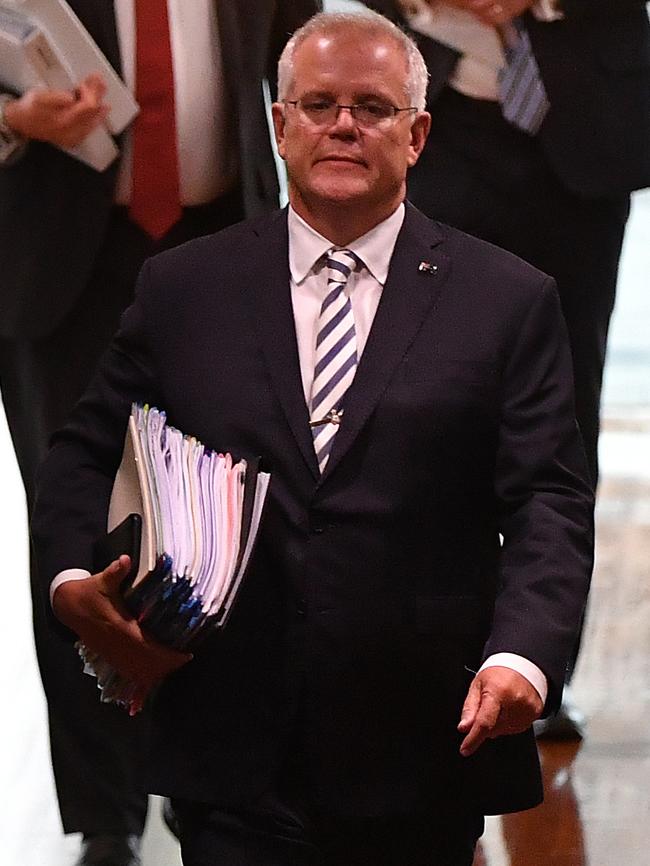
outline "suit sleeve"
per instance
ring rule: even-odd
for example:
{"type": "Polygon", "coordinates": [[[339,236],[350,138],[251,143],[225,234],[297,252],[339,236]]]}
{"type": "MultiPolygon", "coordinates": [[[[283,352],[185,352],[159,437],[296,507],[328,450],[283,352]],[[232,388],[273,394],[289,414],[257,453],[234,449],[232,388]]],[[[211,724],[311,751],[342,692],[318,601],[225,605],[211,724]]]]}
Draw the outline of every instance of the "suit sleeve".
{"type": "Polygon", "coordinates": [[[571,358],[565,327],[553,281],[545,277],[546,282],[529,307],[510,352],[504,376],[499,437],[495,470],[495,490],[500,514],[499,529],[503,537],[498,588],[491,634],[485,648],[485,657],[500,652],[514,652],[529,659],[543,671],[549,682],[548,710],[559,703],[567,663],[583,611],[593,563],[593,499],[583,448],[575,419],[571,358]]]}
{"type": "Polygon", "coordinates": [[[145,296],[148,292],[148,265],[139,278],[136,300],[123,316],[119,331],[102,359],[93,381],[71,415],[67,425],[54,435],[49,453],[38,474],[36,500],[31,528],[43,597],[47,600],[50,583],[57,573],[69,568],[93,569],[92,549],[95,541],[106,529],[108,506],[114,478],[119,464],[132,402],[160,403],[153,371],[150,348],[152,340],[145,296]]]}

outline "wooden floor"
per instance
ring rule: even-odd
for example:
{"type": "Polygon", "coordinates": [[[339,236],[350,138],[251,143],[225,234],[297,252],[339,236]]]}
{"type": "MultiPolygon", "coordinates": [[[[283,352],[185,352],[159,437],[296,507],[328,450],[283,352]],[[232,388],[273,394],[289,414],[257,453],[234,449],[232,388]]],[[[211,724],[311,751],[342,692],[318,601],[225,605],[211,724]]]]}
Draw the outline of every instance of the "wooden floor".
{"type": "MultiPolygon", "coordinates": [[[[639,199],[628,234],[623,281],[631,287],[621,294],[612,342],[601,450],[603,478],[599,496],[597,561],[583,651],[574,682],[575,699],[588,716],[588,737],[582,746],[543,746],[542,755],[546,789],[546,804],[528,813],[489,820],[474,866],[648,866],[650,862],[650,338],[650,292],[646,292],[650,258],[650,194],[639,199]]],[[[4,597],[0,609],[0,693],[3,709],[0,718],[0,866],[70,866],[74,861],[80,840],[61,833],[49,762],[44,705],[34,657],[29,620],[26,537],[23,495],[3,419],[0,411],[0,543],[4,597]]],[[[145,839],[143,866],[180,866],[177,846],[160,821],[158,800],[153,802],[145,839]]]]}

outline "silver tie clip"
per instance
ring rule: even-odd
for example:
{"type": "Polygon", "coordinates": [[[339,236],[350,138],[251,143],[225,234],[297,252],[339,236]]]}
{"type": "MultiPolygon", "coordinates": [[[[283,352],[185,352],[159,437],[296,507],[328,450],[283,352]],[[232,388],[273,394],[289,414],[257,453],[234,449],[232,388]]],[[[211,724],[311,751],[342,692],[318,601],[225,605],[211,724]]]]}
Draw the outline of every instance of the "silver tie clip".
{"type": "Polygon", "coordinates": [[[310,422],[310,427],[314,428],[315,427],[330,423],[338,426],[341,422],[344,410],[331,409],[322,419],[310,422]]]}

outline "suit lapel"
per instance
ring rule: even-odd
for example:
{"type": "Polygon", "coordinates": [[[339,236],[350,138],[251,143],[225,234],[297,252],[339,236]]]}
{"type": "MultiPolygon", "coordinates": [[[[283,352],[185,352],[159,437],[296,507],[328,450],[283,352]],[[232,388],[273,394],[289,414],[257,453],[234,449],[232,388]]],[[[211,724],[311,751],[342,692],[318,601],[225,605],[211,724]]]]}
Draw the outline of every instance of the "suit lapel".
{"type": "Polygon", "coordinates": [[[290,275],[288,261],[288,242],[287,215],[286,210],[275,214],[257,229],[262,251],[248,271],[252,283],[257,330],[273,385],[297,445],[315,479],[320,478],[309,421],[309,414],[304,398],[290,289],[290,275]]]}
{"type": "Polygon", "coordinates": [[[371,331],[353,382],[345,397],[343,420],[334,440],[332,451],[322,479],[328,478],[349,449],[373,411],[396,368],[403,358],[425,319],[432,309],[449,273],[450,260],[438,247],[442,240],[440,228],[408,204],[405,219],[395,247],[387,279],[371,331]],[[427,263],[432,269],[419,270],[420,263],[427,263]]]}

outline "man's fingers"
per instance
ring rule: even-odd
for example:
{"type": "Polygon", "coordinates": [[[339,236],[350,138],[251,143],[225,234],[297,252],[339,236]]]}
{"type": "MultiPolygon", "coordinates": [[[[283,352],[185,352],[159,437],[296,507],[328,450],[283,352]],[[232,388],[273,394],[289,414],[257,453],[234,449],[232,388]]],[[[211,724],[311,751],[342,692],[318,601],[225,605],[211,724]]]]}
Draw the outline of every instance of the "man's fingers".
{"type": "Polygon", "coordinates": [[[100,106],[105,90],[101,83],[91,80],[85,79],[76,89],[76,107],[88,110],[95,110],[100,106]]]}
{"type": "Polygon", "coordinates": [[[488,692],[482,692],[479,706],[469,732],[461,744],[460,753],[465,757],[474,753],[485,740],[492,736],[497,724],[500,711],[500,705],[496,698],[488,692]]]}
{"type": "Polygon", "coordinates": [[[167,676],[185,665],[193,658],[192,654],[166,647],[144,633],[135,618],[126,619],[120,616],[120,612],[116,610],[102,628],[98,627],[96,623],[79,635],[87,647],[101,656],[124,677],[131,681],[139,688],[148,692],[167,676]]]}
{"type": "Polygon", "coordinates": [[[72,134],[83,131],[87,132],[101,123],[109,111],[109,107],[96,100],[94,96],[90,98],[82,94],[80,98],[62,110],[58,118],[58,122],[61,129],[66,129],[72,134]]]}
{"type": "Polygon", "coordinates": [[[465,756],[472,754],[487,739],[504,735],[515,734],[526,730],[541,713],[543,708],[542,700],[537,691],[526,678],[512,669],[500,666],[492,666],[485,669],[476,676],[469,689],[458,728],[459,732],[467,734],[461,745],[461,753],[465,756]]]}
{"type": "Polygon", "coordinates": [[[35,105],[41,108],[54,110],[69,107],[75,103],[75,96],[70,90],[63,90],[39,88],[32,91],[28,94],[28,99],[35,105]]]}
{"type": "Polygon", "coordinates": [[[83,81],[80,86],[84,86],[93,92],[96,96],[100,98],[104,96],[107,90],[106,84],[101,74],[99,73],[90,73],[83,81]]]}
{"type": "Polygon", "coordinates": [[[475,677],[470,686],[462,709],[460,721],[458,725],[458,729],[461,733],[465,733],[471,728],[474,721],[481,702],[481,688],[479,679],[475,677]]]}
{"type": "Polygon", "coordinates": [[[26,138],[44,141],[59,147],[68,148],[77,146],[97,127],[104,121],[111,108],[102,101],[107,88],[100,75],[95,74],[87,77],[73,91],[36,87],[27,91],[20,97],[8,103],[5,114],[8,123],[16,133],[26,138]]]}
{"type": "Polygon", "coordinates": [[[65,146],[72,147],[82,142],[88,134],[105,120],[110,110],[109,106],[102,102],[106,89],[103,79],[98,75],[91,75],[82,81],[70,95],[72,100],[57,114],[56,121],[58,129],[59,143],[65,146]]]}
{"type": "Polygon", "coordinates": [[[121,585],[124,580],[128,575],[131,567],[131,560],[128,555],[124,554],[114,561],[98,575],[100,590],[105,594],[111,597],[119,593],[121,585]]]}

